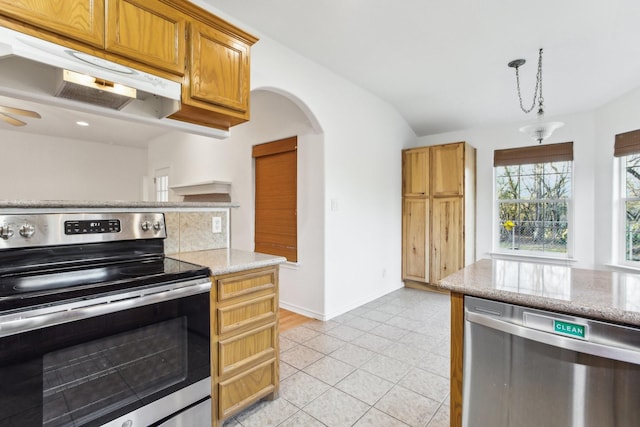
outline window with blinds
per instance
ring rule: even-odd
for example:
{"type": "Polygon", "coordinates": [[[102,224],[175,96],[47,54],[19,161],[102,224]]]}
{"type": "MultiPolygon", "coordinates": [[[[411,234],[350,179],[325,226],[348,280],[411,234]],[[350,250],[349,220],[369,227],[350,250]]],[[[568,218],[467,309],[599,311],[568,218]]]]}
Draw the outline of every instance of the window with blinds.
{"type": "Polygon", "coordinates": [[[569,237],[571,229],[572,174],[573,152],[573,143],[567,143],[536,146],[494,151],[494,163],[496,206],[495,222],[497,222],[496,251],[525,254],[530,253],[551,256],[565,257],[569,255],[569,237]]]}
{"type": "Polygon", "coordinates": [[[297,136],[254,146],[252,155],[255,160],[255,252],[284,256],[291,262],[297,262],[298,258],[297,249],[297,136]]]}
{"type": "Polygon", "coordinates": [[[619,209],[623,214],[623,218],[619,221],[620,227],[622,262],[627,263],[635,263],[640,262],[640,130],[637,130],[616,135],[614,146],[614,155],[620,163],[620,205],[619,209]]]}

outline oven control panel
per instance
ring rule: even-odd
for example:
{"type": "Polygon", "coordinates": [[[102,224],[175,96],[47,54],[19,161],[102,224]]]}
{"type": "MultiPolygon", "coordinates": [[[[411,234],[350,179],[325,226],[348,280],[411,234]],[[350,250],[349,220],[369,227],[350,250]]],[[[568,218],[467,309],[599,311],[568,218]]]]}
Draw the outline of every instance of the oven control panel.
{"type": "Polygon", "coordinates": [[[63,213],[31,214],[10,214],[0,215],[0,250],[22,247],[49,246],[106,242],[111,241],[145,239],[161,239],[166,238],[166,229],[163,213],[135,213],[131,212],[113,213],[63,213]]]}
{"type": "Polygon", "coordinates": [[[121,224],[119,219],[107,219],[105,220],[89,220],[69,221],[65,221],[64,226],[64,231],[66,235],[79,234],[117,233],[121,231],[121,224]]]}

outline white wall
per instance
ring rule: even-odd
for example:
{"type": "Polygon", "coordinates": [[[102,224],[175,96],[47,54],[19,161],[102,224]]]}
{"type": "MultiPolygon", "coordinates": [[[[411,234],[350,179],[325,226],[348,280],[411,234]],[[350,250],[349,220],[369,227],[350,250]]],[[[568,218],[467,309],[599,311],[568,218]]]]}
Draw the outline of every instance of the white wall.
{"type": "MultiPolygon", "coordinates": [[[[305,237],[298,238],[308,246],[302,248],[299,270],[282,269],[282,301],[304,313],[325,319],[335,316],[401,287],[401,149],[415,142],[415,135],[398,113],[386,103],[353,84],[258,33],[260,40],[252,49],[252,89],[264,89],[282,94],[290,99],[304,112],[312,127],[320,133],[315,140],[322,143],[307,143],[308,151],[300,153],[301,167],[309,171],[308,187],[302,190],[302,203],[308,203],[310,211],[306,220],[299,219],[306,226],[305,237]],[[309,262],[313,264],[308,275],[300,272],[309,262]]],[[[246,230],[253,232],[253,222],[246,210],[252,208],[247,171],[250,154],[249,148],[219,149],[226,142],[212,141],[210,146],[198,141],[199,151],[191,154],[200,160],[206,158],[210,166],[191,167],[189,172],[193,180],[214,179],[207,173],[218,168],[222,181],[232,175],[233,201],[241,202],[242,208],[232,211],[232,247],[248,248],[254,237],[246,235],[246,230]],[[229,168],[242,170],[242,176],[229,174],[229,168]]],[[[187,170],[177,165],[188,156],[183,152],[159,154],[166,148],[157,147],[155,141],[150,150],[150,169],[169,165],[182,171],[187,170]]],[[[238,145],[239,138],[255,139],[253,132],[243,128],[256,126],[260,113],[255,111],[250,122],[232,129],[230,145],[238,145]]],[[[181,150],[191,150],[182,138],[172,143],[181,150]]],[[[251,28],[235,21],[238,26],[252,32],[251,28]]],[[[270,139],[261,128],[255,133],[264,133],[264,140],[270,139]]],[[[232,21],[217,10],[212,11],[232,21]]]]}
{"type": "Polygon", "coordinates": [[[401,275],[401,148],[415,142],[415,134],[394,109],[371,94],[272,41],[263,37],[252,51],[252,85],[280,89],[296,96],[316,118],[324,133],[324,193],[323,207],[325,215],[324,243],[325,251],[324,281],[325,301],[324,318],[330,318],[385,294],[402,286],[401,275]]]}
{"type": "Polygon", "coordinates": [[[256,90],[251,93],[251,122],[234,127],[228,140],[218,141],[196,136],[173,134],[158,138],[149,145],[149,169],[165,164],[171,167],[170,185],[211,180],[232,181],[232,201],[241,205],[231,211],[231,248],[253,251],[254,247],[254,183],[255,177],[254,162],[251,155],[253,145],[298,135],[298,223],[299,265],[283,265],[280,274],[280,306],[315,317],[322,317],[324,312],[324,232],[323,197],[324,193],[323,170],[323,136],[317,133],[304,113],[291,100],[273,92],[256,90]]]}
{"type": "MultiPolygon", "coordinates": [[[[614,173],[613,143],[616,134],[640,128],[640,87],[608,103],[595,111],[547,118],[551,120],[560,120],[566,124],[543,144],[574,141],[574,195],[573,218],[574,224],[572,236],[573,257],[577,261],[571,265],[584,268],[606,268],[615,261],[614,256],[615,212],[614,173]]],[[[505,125],[464,130],[419,138],[416,146],[438,144],[465,140],[477,149],[477,241],[476,259],[491,257],[493,238],[496,232],[493,220],[494,203],[493,186],[493,150],[525,146],[536,144],[517,130],[524,123],[513,123],[505,125]]]]}
{"type": "Polygon", "coordinates": [[[595,264],[600,267],[605,267],[616,263],[616,249],[617,240],[614,236],[618,233],[617,224],[617,201],[616,194],[612,190],[616,184],[617,175],[613,155],[615,135],[629,131],[640,129],[640,88],[637,88],[610,102],[599,109],[595,113],[596,124],[594,173],[597,177],[594,188],[595,196],[595,226],[594,230],[595,250],[595,264]]]}
{"type": "Polygon", "coordinates": [[[3,161],[0,170],[0,199],[9,200],[95,200],[99,201],[116,200],[136,201],[141,200],[143,178],[146,174],[147,152],[143,149],[74,140],[2,130],[0,134],[0,151],[3,161]]]}
{"type": "MultiPolygon", "coordinates": [[[[493,238],[497,231],[493,218],[494,205],[493,182],[493,150],[534,145],[538,144],[517,130],[523,123],[514,123],[505,125],[459,131],[421,137],[416,145],[432,145],[465,140],[477,149],[477,178],[476,259],[491,258],[493,238]]],[[[546,119],[563,121],[565,125],[543,144],[574,141],[574,193],[573,218],[575,231],[572,235],[573,258],[578,261],[573,265],[586,268],[593,266],[594,260],[594,243],[593,239],[594,221],[593,205],[594,201],[594,194],[593,190],[595,177],[593,173],[594,151],[594,113],[584,113],[567,116],[550,117],[546,119]]]]}

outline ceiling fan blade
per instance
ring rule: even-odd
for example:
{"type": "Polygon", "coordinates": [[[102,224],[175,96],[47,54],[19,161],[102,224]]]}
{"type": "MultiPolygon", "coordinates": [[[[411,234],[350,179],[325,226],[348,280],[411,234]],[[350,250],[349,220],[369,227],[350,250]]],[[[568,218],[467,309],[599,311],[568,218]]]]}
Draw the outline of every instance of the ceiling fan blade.
{"type": "Polygon", "coordinates": [[[0,112],[13,114],[25,116],[35,118],[41,118],[40,114],[34,111],[17,108],[14,107],[0,106],[0,112]]]}
{"type": "Polygon", "coordinates": [[[26,123],[20,120],[14,118],[1,112],[0,113],[0,120],[2,120],[14,126],[22,126],[26,125],[26,123]]]}

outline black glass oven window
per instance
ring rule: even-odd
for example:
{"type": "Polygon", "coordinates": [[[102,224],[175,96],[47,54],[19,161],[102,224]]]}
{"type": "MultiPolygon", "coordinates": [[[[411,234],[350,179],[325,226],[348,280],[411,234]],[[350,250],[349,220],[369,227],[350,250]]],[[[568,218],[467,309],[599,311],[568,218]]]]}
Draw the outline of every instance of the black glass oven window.
{"type": "Polygon", "coordinates": [[[209,293],[204,293],[102,315],[0,338],[0,427],[78,426],[80,422],[64,424],[64,413],[90,421],[82,422],[82,427],[98,427],[167,396],[179,397],[184,388],[210,376],[210,308],[209,293]],[[134,395],[137,399],[125,405],[134,395]]]}
{"type": "Polygon", "coordinates": [[[66,348],[43,355],[43,426],[49,427],[68,426],[79,426],[185,380],[187,376],[187,319],[185,316],[66,348]]]}

